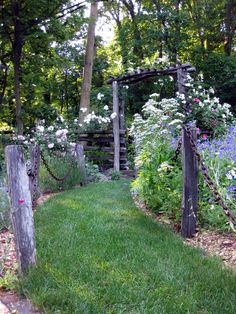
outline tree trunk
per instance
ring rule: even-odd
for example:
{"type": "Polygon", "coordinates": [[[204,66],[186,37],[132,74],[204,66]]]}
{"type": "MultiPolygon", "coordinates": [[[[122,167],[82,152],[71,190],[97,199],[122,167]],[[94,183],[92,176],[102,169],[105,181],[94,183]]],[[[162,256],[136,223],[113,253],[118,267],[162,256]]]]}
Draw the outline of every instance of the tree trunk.
{"type": "Polygon", "coordinates": [[[90,97],[92,78],[93,61],[94,57],[94,53],[95,33],[95,29],[98,12],[98,3],[94,1],[91,5],[90,16],[90,21],[88,30],[87,41],[86,52],[85,57],[84,74],[82,88],[80,104],[79,120],[79,124],[83,124],[85,118],[88,114],[89,113],[90,101],[90,97]]]}
{"type": "Polygon", "coordinates": [[[14,91],[15,95],[16,115],[16,123],[17,133],[20,135],[24,134],[23,133],[22,108],[20,94],[20,66],[22,54],[23,44],[23,31],[22,26],[20,20],[19,14],[20,10],[19,5],[16,1],[12,8],[12,12],[14,17],[14,38],[12,44],[13,53],[14,75],[14,91]]]}
{"type": "Polygon", "coordinates": [[[225,37],[224,50],[226,55],[230,56],[232,51],[232,48],[233,38],[235,34],[236,26],[236,20],[235,16],[236,10],[236,2],[233,0],[229,0],[226,2],[225,9],[225,37]]]}

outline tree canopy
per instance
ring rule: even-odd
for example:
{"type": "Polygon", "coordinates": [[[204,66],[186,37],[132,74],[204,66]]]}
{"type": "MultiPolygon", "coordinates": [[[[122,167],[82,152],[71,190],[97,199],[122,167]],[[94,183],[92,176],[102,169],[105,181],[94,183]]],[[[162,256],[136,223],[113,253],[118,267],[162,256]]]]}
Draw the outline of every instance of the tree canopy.
{"type": "MultiPolygon", "coordinates": [[[[213,87],[222,101],[228,101],[234,108],[236,104],[236,59],[236,42],[235,38],[236,22],[236,0],[142,0],[99,1],[99,11],[98,24],[101,19],[114,28],[114,39],[107,44],[104,40],[108,34],[96,35],[91,96],[91,110],[98,109],[97,93],[104,93],[104,103],[109,104],[111,97],[110,87],[106,85],[106,80],[110,77],[141,67],[149,68],[172,64],[190,62],[197,68],[197,72],[203,75],[205,85],[213,87]]],[[[89,23],[88,12],[90,1],[49,0],[3,0],[0,6],[0,34],[1,38],[0,57],[0,120],[11,127],[17,127],[19,135],[28,127],[33,127],[38,119],[45,119],[50,123],[59,113],[69,118],[78,117],[82,85],[87,32],[89,23]]],[[[153,79],[133,86],[126,90],[128,111],[132,113],[138,110],[149,93],[158,92],[165,96],[173,93],[174,85],[153,79]]]]}

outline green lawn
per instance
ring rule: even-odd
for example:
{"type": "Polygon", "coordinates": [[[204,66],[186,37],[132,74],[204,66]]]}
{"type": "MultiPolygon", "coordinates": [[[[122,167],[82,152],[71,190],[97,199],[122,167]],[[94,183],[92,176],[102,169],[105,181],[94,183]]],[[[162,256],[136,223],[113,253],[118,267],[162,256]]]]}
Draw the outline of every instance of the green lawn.
{"type": "Polygon", "coordinates": [[[38,209],[35,216],[36,222],[38,264],[21,283],[20,289],[26,295],[41,309],[46,313],[60,313],[64,314],[85,313],[188,313],[215,314],[236,313],[236,274],[227,269],[222,269],[222,264],[216,259],[206,257],[201,251],[184,245],[181,239],[167,228],[159,225],[150,218],[145,216],[135,206],[130,195],[128,181],[118,181],[93,184],[86,187],[65,192],[51,199],[38,209]]]}

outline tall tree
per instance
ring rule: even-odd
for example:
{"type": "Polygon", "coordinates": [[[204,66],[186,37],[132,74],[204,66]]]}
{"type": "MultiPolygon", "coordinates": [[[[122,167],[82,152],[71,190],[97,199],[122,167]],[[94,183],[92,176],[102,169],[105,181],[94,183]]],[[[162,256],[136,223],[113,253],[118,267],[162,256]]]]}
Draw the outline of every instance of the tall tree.
{"type": "Polygon", "coordinates": [[[90,98],[92,78],[93,63],[94,59],[95,49],[95,30],[98,13],[98,3],[94,1],[91,3],[90,14],[90,18],[87,37],[87,41],[85,57],[84,71],[82,88],[81,95],[80,105],[79,118],[78,120],[79,124],[83,124],[84,120],[86,116],[89,112],[90,104],[90,98]]]}
{"type": "Polygon", "coordinates": [[[34,1],[30,0],[4,0],[0,7],[0,32],[2,37],[10,42],[11,48],[10,52],[14,70],[14,89],[16,113],[16,125],[18,134],[23,134],[22,104],[21,101],[21,65],[23,54],[23,49],[25,44],[32,34],[39,32],[41,28],[53,18],[64,18],[66,14],[80,8],[83,4],[83,1],[72,5],[70,0],[51,0],[53,1],[41,0],[34,1]]]}

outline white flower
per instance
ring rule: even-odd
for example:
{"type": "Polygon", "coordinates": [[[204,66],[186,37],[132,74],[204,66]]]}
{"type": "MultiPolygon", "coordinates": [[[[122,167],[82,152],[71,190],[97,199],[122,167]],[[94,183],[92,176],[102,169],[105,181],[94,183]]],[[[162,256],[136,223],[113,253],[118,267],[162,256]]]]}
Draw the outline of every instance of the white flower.
{"type": "Polygon", "coordinates": [[[59,116],[59,117],[62,123],[63,121],[64,123],[64,118],[61,116],[59,116]]]}
{"type": "Polygon", "coordinates": [[[48,131],[53,131],[54,129],[53,125],[52,127],[51,125],[49,128],[48,126],[48,131]]]}
{"type": "Polygon", "coordinates": [[[99,100],[100,100],[105,96],[101,93],[98,93],[97,98],[99,100]]]}
{"type": "Polygon", "coordinates": [[[51,149],[54,147],[54,143],[50,143],[49,145],[48,143],[48,148],[51,149]]]}
{"type": "Polygon", "coordinates": [[[113,112],[110,117],[112,120],[116,118],[117,114],[116,112],[113,112]]]}
{"type": "Polygon", "coordinates": [[[169,125],[182,124],[182,121],[178,119],[176,119],[172,120],[169,124],[169,125]]]}
{"type": "Polygon", "coordinates": [[[109,107],[106,105],[102,108],[107,111],[108,109],[109,111],[109,107]]]}
{"type": "Polygon", "coordinates": [[[39,125],[39,126],[36,127],[37,131],[41,133],[45,132],[44,131],[44,126],[39,125]]]}
{"type": "Polygon", "coordinates": [[[80,108],[80,112],[81,110],[84,114],[87,110],[87,108],[82,108],[84,107],[80,108]]]}
{"type": "Polygon", "coordinates": [[[159,97],[161,95],[157,93],[154,93],[149,96],[151,97],[159,97]]]}
{"type": "Polygon", "coordinates": [[[21,141],[25,140],[25,137],[21,135],[18,135],[17,138],[19,140],[23,140],[21,141]]]}
{"type": "Polygon", "coordinates": [[[209,89],[209,93],[214,94],[215,92],[213,88],[211,86],[209,89]]]}

